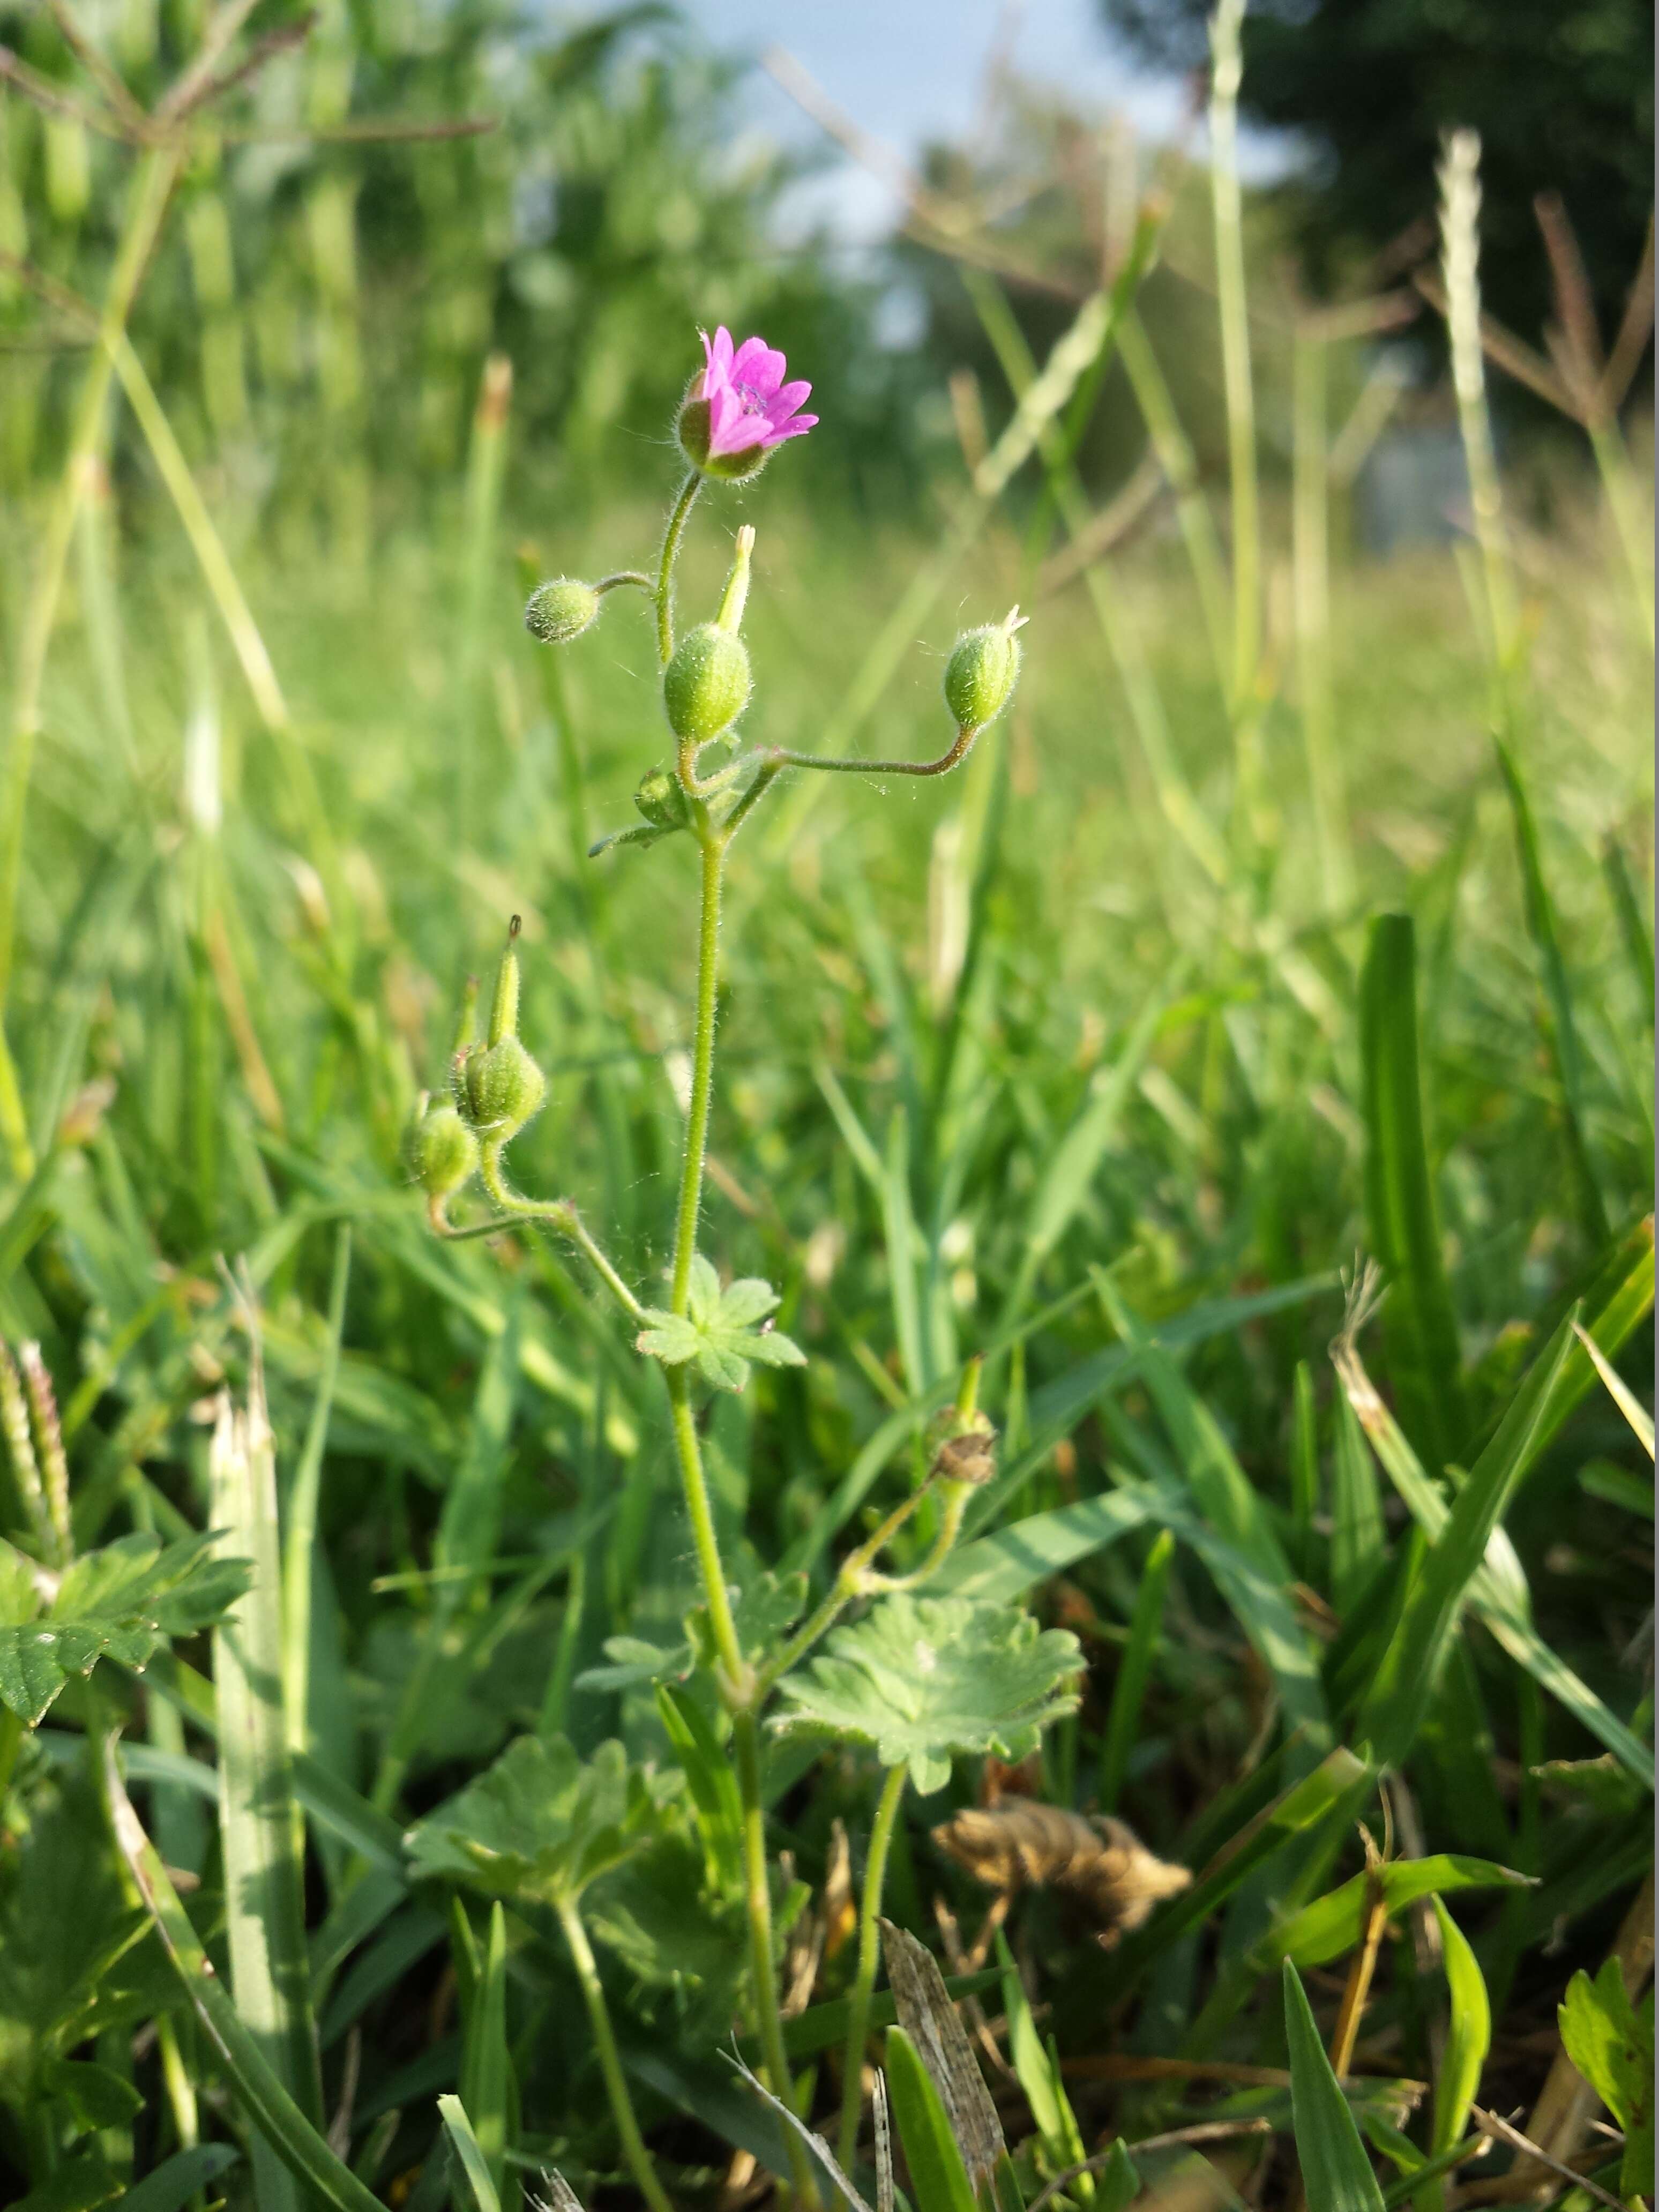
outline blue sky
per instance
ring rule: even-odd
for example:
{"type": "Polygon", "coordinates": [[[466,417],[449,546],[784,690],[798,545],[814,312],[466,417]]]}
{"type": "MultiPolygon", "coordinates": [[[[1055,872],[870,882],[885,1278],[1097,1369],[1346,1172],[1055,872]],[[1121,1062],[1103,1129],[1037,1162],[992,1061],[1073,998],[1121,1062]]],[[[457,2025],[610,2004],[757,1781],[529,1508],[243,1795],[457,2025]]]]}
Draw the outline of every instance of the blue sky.
{"type": "MultiPolygon", "coordinates": [[[[835,101],[866,129],[908,155],[929,137],[958,137],[970,130],[979,107],[987,59],[1005,22],[1012,21],[1012,62],[1023,76],[1061,87],[1078,105],[1125,111],[1148,136],[1162,136],[1182,112],[1180,84],[1140,75],[1112,47],[1094,0],[1031,0],[1011,8],[1005,0],[680,0],[684,10],[716,46],[750,55],[774,43],[790,51],[835,101]]],[[[889,228],[896,202],[877,181],[848,164],[818,190],[843,233],[867,237],[889,228]]],[[[753,123],[789,143],[821,143],[817,131],[781,90],[758,76],[747,94],[753,123]]]]}

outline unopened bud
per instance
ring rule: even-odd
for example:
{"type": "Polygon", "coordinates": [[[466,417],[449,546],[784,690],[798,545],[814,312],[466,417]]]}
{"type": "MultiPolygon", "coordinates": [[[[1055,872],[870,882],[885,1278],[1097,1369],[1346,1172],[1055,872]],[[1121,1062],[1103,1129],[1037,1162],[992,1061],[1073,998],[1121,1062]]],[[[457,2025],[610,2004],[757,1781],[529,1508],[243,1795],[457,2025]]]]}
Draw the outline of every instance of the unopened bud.
{"type": "Polygon", "coordinates": [[[542,583],[532,594],[525,610],[525,626],[532,636],[543,643],[565,643],[580,636],[597,621],[601,610],[601,596],[589,582],[562,577],[542,583]]]}
{"type": "Polygon", "coordinates": [[[652,827],[666,832],[687,828],[690,817],[686,797],[677,778],[667,769],[659,766],[647,772],[636,788],[633,799],[638,811],[652,827]]]}
{"type": "Polygon", "coordinates": [[[1024,623],[1016,606],[1002,623],[971,629],[958,639],[947,664],[943,687],[947,707],[960,728],[977,730],[995,719],[1011,699],[1020,672],[1021,649],[1017,634],[1024,623]]]}
{"type": "Polygon", "coordinates": [[[687,462],[702,474],[726,482],[745,482],[757,475],[769,457],[772,448],[760,443],[734,453],[710,454],[710,405],[705,398],[690,395],[683,403],[676,422],[676,436],[687,462]]]}
{"type": "Polygon", "coordinates": [[[747,652],[738,637],[711,623],[691,629],[678,645],[664,674],[664,700],[671,728],[682,741],[701,744],[718,737],[736,720],[749,700],[751,676],[747,652]]]}
{"type": "Polygon", "coordinates": [[[463,1187],[478,1166],[478,1146],[472,1130],[465,1124],[453,1103],[434,1100],[423,1093],[406,1136],[405,1154],[410,1173],[431,1199],[447,1199],[463,1187]]]}

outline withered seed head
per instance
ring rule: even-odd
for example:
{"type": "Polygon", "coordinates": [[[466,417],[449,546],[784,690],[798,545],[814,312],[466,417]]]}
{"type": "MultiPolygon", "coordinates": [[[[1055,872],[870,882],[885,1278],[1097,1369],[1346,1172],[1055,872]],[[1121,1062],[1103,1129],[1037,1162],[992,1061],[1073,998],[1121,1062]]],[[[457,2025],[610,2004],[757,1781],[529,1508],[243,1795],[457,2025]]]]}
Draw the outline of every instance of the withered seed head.
{"type": "Polygon", "coordinates": [[[990,1809],[968,1808],[932,1831],[934,1843],[975,1878],[1011,1897],[1026,1887],[1050,1887],[1078,1899],[1100,1923],[1099,1941],[1107,1948],[1146,1921],[1157,1904],[1189,1887],[1193,1876],[1186,1867],[1162,1861],[1146,1848],[1126,1823],[1109,1816],[1090,1817],[1033,1800],[1015,1798],[990,1809]]]}

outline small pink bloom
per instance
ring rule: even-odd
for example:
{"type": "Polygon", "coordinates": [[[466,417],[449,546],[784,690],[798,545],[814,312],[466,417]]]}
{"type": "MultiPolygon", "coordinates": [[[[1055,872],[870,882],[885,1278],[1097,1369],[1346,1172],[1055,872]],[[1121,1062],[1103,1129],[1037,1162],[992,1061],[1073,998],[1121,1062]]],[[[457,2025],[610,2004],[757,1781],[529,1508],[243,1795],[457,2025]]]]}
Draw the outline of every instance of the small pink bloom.
{"type": "Polygon", "coordinates": [[[712,337],[701,332],[707,365],[694,386],[692,396],[708,403],[708,451],[711,457],[736,455],[758,447],[768,448],[812,428],[819,418],[798,411],[811,393],[811,384],[803,380],[785,382],[786,357],[754,336],[735,349],[728,329],[720,325],[712,337]]]}

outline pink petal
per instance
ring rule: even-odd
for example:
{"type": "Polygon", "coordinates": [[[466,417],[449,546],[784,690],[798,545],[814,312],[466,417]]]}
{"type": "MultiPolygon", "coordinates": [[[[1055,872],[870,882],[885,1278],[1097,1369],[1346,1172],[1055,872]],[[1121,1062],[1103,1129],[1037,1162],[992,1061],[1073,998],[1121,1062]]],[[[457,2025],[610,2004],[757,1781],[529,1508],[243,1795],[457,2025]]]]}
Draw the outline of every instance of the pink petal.
{"type": "Polygon", "coordinates": [[[715,453],[731,450],[724,441],[728,429],[734,421],[742,420],[742,404],[730,384],[721,382],[708,395],[710,411],[708,436],[710,451],[715,453]]]}
{"type": "Polygon", "coordinates": [[[751,337],[738,349],[731,366],[733,382],[747,385],[759,398],[765,399],[778,389],[787,369],[785,356],[768,347],[759,337],[751,337]]]}
{"type": "Polygon", "coordinates": [[[768,412],[780,420],[795,411],[811,394],[812,386],[809,381],[798,380],[782,386],[768,403],[768,412]]]}
{"type": "Polygon", "coordinates": [[[732,356],[732,343],[729,331],[723,325],[717,328],[712,343],[706,332],[701,333],[705,350],[707,374],[713,383],[728,381],[732,356]]]}
{"type": "Polygon", "coordinates": [[[714,454],[733,455],[745,452],[758,445],[768,442],[768,425],[763,416],[740,413],[732,423],[724,430],[717,440],[711,436],[710,450],[714,454]]]}
{"type": "Polygon", "coordinates": [[[775,425],[769,430],[766,437],[766,443],[770,446],[806,433],[818,423],[819,418],[815,416],[805,415],[795,416],[780,426],[775,425]]]}

